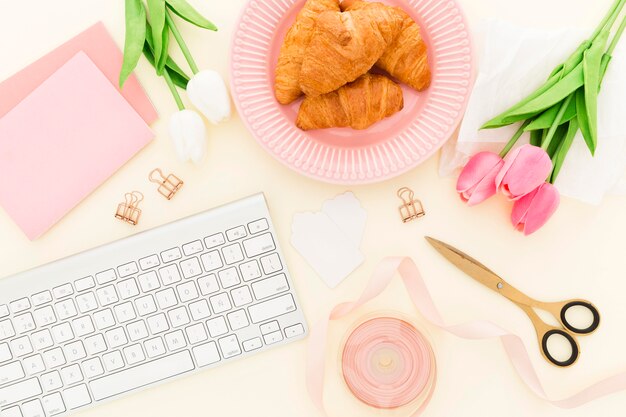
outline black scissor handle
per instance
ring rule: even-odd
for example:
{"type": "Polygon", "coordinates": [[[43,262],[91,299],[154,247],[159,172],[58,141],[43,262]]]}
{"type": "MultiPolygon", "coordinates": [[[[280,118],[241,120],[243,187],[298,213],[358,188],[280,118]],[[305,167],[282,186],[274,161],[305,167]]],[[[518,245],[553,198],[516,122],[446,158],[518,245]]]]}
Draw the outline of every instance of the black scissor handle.
{"type": "Polygon", "coordinates": [[[545,357],[552,363],[557,366],[562,367],[567,367],[573,364],[577,361],[580,352],[578,345],[574,339],[570,334],[563,330],[557,329],[551,329],[544,334],[542,338],[541,345],[542,351],[545,357]],[[548,347],[548,342],[549,338],[554,335],[559,335],[565,338],[569,342],[571,349],[571,354],[569,358],[564,361],[560,361],[553,357],[550,353],[548,347]]]}
{"type": "Polygon", "coordinates": [[[596,307],[590,303],[582,300],[575,300],[565,304],[561,310],[560,314],[560,318],[563,325],[569,330],[575,333],[580,334],[589,334],[596,330],[600,323],[600,315],[596,307]],[[585,308],[590,311],[593,317],[593,321],[589,327],[581,329],[575,326],[568,322],[566,316],[567,311],[571,308],[576,306],[580,306],[585,308]]]}

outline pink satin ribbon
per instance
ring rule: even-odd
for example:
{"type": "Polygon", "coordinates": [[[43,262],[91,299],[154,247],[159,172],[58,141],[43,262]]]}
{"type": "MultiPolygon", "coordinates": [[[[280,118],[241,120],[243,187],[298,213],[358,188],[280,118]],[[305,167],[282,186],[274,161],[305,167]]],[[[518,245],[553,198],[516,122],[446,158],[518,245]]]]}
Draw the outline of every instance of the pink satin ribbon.
{"type": "MultiPolygon", "coordinates": [[[[626,389],[626,371],[600,381],[567,398],[556,400],[550,399],[544,389],[532,364],[526,349],[520,337],[507,331],[496,324],[486,321],[478,321],[455,325],[446,325],[433,301],[416,264],[409,257],[390,257],[382,260],[377,267],[368,284],[358,300],[339,304],[332,309],[325,318],[311,328],[308,344],[307,373],[307,388],[316,407],[326,415],[323,399],[323,386],[325,370],[325,359],[327,340],[327,332],[330,321],[340,319],[380,294],[389,284],[395,275],[399,274],[415,307],[430,323],[456,336],[468,339],[483,339],[499,337],[518,375],[535,395],[560,408],[574,408],[610,394],[626,389]]],[[[415,417],[420,414],[426,403],[411,416],[415,417]]]]}
{"type": "Polygon", "coordinates": [[[348,387],[356,398],[373,407],[384,409],[394,409],[410,405],[417,407],[428,401],[433,391],[436,378],[436,368],[434,356],[429,342],[413,325],[401,319],[393,317],[376,317],[363,322],[350,334],[344,345],[341,362],[342,374],[348,387]]]}

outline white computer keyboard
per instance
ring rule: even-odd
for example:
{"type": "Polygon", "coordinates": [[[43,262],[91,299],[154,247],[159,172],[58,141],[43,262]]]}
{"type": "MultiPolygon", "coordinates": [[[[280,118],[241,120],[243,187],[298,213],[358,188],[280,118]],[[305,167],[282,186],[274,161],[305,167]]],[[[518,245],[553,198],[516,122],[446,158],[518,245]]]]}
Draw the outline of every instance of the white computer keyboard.
{"type": "Polygon", "coordinates": [[[0,280],[0,417],[40,417],[63,414],[99,403],[176,376],[195,372],[302,338],[307,332],[305,321],[296,299],[290,277],[281,253],[263,195],[259,194],[32,270],[0,280]]]}

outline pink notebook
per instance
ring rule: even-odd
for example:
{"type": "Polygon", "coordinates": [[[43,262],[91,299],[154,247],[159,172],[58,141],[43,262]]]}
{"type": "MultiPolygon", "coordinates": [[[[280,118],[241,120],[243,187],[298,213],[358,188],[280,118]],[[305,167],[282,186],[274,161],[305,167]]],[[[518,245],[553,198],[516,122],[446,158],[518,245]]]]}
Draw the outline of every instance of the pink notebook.
{"type": "Polygon", "coordinates": [[[0,120],[0,204],[31,240],[39,237],[153,139],[153,134],[145,122],[84,52],[79,52],[31,93],[0,120]]]}
{"type": "MultiPolygon", "coordinates": [[[[0,118],[9,111],[79,51],[84,51],[117,89],[119,73],[122,65],[123,55],[101,22],[94,25],[4,81],[0,83],[0,118]]],[[[120,92],[149,125],[159,117],[135,76],[131,75],[120,92]]]]}

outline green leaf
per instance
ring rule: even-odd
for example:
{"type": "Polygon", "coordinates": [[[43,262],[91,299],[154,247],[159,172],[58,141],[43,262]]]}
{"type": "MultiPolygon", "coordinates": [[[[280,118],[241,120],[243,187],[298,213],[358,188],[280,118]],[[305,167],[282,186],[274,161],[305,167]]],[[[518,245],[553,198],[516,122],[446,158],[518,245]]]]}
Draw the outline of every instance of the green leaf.
{"type": "Polygon", "coordinates": [[[553,158],[566,135],[568,130],[568,124],[563,124],[558,127],[554,136],[549,145],[546,151],[551,158],[553,158]]]}
{"type": "Polygon", "coordinates": [[[603,57],[609,33],[608,31],[604,31],[598,37],[591,47],[584,53],[583,64],[584,88],[584,101],[587,120],[586,132],[588,136],[584,138],[593,155],[597,144],[597,121],[598,93],[601,81],[602,65],[603,57]]]}
{"type": "Polygon", "coordinates": [[[183,19],[199,27],[204,28],[210,30],[217,31],[217,27],[211,22],[205,18],[197,11],[185,0],[166,0],[168,7],[176,14],[183,19]]]}
{"type": "Polygon", "coordinates": [[[557,151],[553,159],[553,171],[550,180],[551,183],[554,183],[559,174],[568,152],[579,129],[578,120],[575,118],[570,121],[567,132],[564,138],[561,142],[557,151]]]}
{"type": "Polygon", "coordinates": [[[163,74],[159,70],[161,64],[165,59],[168,54],[167,45],[163,44],[167,42],[168,38],[167,36],[168,30],[165,24],[165,0],[147,0],[148,6],[153,43],[154,56],[157,64],[156,66],[157,72],[159,75],[163,74]]]}
{"type": "MultiPolygon", "coordinates": [[[[171,78],[175,85],[183,89],[186,89],[189,78],[178,66],[174,61],[168,58],[168,61],[165,68],[169,73],[171,78]]],[[[153,52],[147,40],[144,45],[143,52],[144,55],[150,64],[154,67],[155,63],[153,52]]]]}
{"type": "Polygon", "coordinates": [[[530,144],[537,147],[541,146],[542,139],[543,135],[543,131],[541,130],[532,130],[530,133],[530,144]]]}
{"type": "Polygon", "coordinates": [[[580,88],[576,93],[577,119],[581,131],[586,144],[590,151],[593,156],[595,152],[595,146],[593,142],[591,134],[586,106],[585,98],[584,89],[580,88]]]}
{"type": "Polygon", "coordinates": [[[168,48],[169,50],[169,32],[168,25],[166,24],[163,31],[162,36],[162,51],[161,56],[157,63],[157,67],[156,67],[158,75],[162,75],[169,55],[168,48]]]}
{"type": "Polygon", "coordinates": [[[127,79],[135,68],[141,55],[144,42],[146,35],[146,13],[143,4],[141,0],[125,0],[125,15],[126,27],[123,64],[119,76],[119,86],[122,87],[127,79]]]}
{"type": "MultiPolygon", "coordinates": [[[[561,103],[556,104],[543,112],[528,125],[525,130],[529,131],[545,129],[549,129],[554,121],[557,115],[561,105],[561,103]]],[[[561,125],[562,124],[569,122],[572,118],[576,117],[576,103],[572,100],[568,106],[565,112],[561,121],[561,125]]]]}

